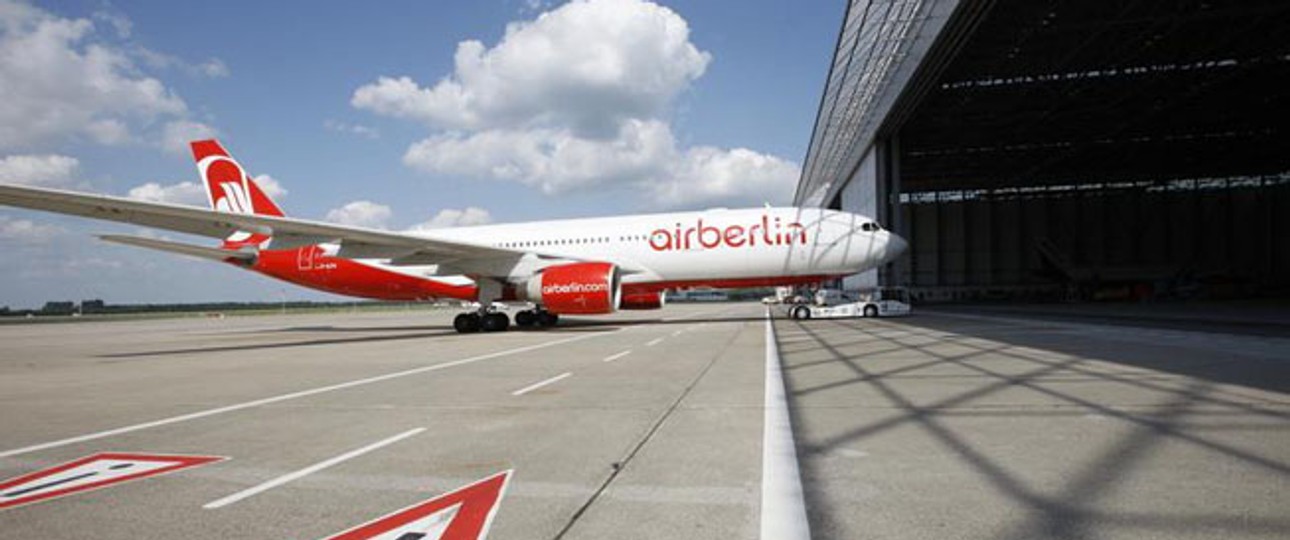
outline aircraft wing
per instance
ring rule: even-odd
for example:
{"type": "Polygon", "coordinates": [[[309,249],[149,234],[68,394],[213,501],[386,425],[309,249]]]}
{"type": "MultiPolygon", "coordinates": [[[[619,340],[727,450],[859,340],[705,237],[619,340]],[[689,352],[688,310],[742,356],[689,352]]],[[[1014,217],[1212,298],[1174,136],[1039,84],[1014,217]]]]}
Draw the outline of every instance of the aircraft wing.
{"type": "Polygon", "coordinates": [[[407,234],[283,217],[219,212],[203,208],[135,200],[111,196],[0,183],[0,204],[138,225],[222,239],[238,231],[254,232],[273,236],[273,248],[287,248],[318,243],[338,243],[342,246],[337,256],[356,258],[430,259],[468,269],[479,263],[491,267],[502,261],[522,258],[523,252],[453,241],[440,240],[407,234]]]}

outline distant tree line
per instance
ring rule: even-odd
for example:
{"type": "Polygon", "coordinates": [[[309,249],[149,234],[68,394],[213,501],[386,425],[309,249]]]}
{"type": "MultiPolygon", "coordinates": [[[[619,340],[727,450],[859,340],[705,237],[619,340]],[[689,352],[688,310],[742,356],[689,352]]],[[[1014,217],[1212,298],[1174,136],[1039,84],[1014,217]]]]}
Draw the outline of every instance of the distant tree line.
{"type": "Polygon", "coordinates": [[[63,316],[99,314],[130,314],[153,313],[245,311],[254,310],[330,308],[386,303],[369,301],[346,302],[304,301],[276,302],[220,302],[169,304],[108,304],[100,299],[88,299],[78,303],[71,301],[48,301],[40,309],[12,309],[8,306],[0,306],[0,317],[53,316],[63,316]]]}

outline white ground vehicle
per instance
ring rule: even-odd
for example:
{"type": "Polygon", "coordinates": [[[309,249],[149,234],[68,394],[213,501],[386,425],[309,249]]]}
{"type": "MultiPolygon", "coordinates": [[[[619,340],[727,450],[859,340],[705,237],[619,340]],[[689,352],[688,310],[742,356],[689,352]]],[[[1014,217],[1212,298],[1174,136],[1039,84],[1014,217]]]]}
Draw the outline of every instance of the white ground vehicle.
{"type": "Polygon", "coordinates": [[[811,303],[790,304],[786,313],[793,319],[868,317],[883,317],[909,315],[911,309],[907,291],[903,288],[894,287],[855,292],[847,292],[831,289],[818,290],[811,303]]]}
{"type": "Polygon", "coordinates": [[[762,298],[761,302],[766,305],[775,304],[781,304],[789,302],[793,295],[794,287],[777,287],[774,296],[769,296],[762,298]]]}

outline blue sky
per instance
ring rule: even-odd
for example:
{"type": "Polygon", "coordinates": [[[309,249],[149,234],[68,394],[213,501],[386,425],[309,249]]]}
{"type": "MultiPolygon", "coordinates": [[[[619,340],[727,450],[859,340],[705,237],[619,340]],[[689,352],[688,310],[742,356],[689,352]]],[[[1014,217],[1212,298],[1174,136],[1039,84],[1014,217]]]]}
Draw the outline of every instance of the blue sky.
{"type": "MultiPolygon", "coordinates": [[[[204,205],[183,139],[215,133],[249,170],[286,190],[277,200],[291,215],[393,229],[788,202],[806,147],[843,8],[842,2],[647,2],[636,0],[451,2],[311,3],[60,2],[28,4],[0,0],[0,55],[23,51],[0,62],[0,88],[0,138],[0,180],[204,205]]],[[[136,228],[0,208],[0,270],[10,277],[0,284],[0,305],[36,306],[50,299],[102,298],[112,303],[326,297],[232,268],[99,243],[88,235],[136,228]]]]}

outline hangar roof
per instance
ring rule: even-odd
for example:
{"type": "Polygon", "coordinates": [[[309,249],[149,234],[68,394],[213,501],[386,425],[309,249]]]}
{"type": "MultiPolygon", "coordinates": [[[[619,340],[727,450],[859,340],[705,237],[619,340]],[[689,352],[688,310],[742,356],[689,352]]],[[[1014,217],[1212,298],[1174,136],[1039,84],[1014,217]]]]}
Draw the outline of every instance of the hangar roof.
{"type": "Polygon", "coordinates": [[[828,191],[838,189],[837,181],[849,174],[863,154],[890,108],[899,96],[958,0],[849,0],[825,87],[795,200],[798,204],[819,205],[828,191]]]}
{"type": "Polygon", "coordinates": [[[1216,2],[1202,0],[1105,2],[1077,0],[963,0],[928,52],[918,58],[919,69],[900,87],[895,104],[870,116],[838,116],[825,104],[844,99],[854,104],[858,98],[834,87],[838,69],[873,69],[870,64],[838,64],[845,53],[845,24],[798,192],[798,203],[822,203],[804,200],[812,188],[847,176],[875,137],[894,137],[898,144],[902,192],[934,191],[1189,178],[1273,175],[1290,172],[1290,39],[1290,3],[1279,0],[1216,2]],[[857,139],[867,126],[873,135],[857,139]]]}

